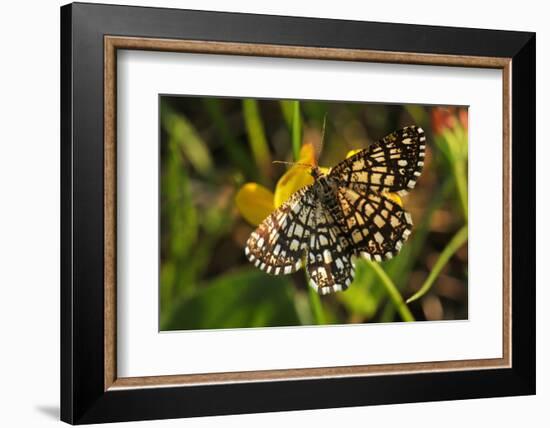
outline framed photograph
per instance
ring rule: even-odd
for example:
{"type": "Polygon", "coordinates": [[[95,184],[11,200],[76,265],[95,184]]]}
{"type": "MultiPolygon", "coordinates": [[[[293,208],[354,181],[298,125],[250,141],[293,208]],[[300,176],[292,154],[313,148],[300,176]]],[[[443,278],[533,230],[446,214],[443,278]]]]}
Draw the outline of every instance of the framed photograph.
{"type": "Polygon", "coordinates": [[[76,3],[61,7],[61,222],[61,419],[75,424],[535,394],[535,35],[531,33],[76,3]]]}

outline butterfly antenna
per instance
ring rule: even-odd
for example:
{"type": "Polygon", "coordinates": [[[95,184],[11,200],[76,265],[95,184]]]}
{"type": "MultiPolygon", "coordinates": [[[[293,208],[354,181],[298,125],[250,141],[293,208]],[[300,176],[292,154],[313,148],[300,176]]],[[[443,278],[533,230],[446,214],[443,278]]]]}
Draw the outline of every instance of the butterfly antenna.
{"type": "Polygon", "coordinates": [[[321,138],[321,150],[324,144],[324,142],[326,127],[326,123],[327,115],[326,112],[323,118],[323,122],[321,138]]]}
{"type": "Polygon", "coordinates": [[[326,122],[327,114],[325,113],[323,120],[323,122],[320,141],[316,144],[314,144],[315,156],[317,162],[320,157],[324,144],[325,135],[326,129],[326,122]]]}
{"type": "Polygon", "coordinates": [[[297,165],[310,168],[314,165],[300,162],[293,162],[274,160],[276,161],[272,161],[272,163],[277,164],[293,165],[297,165]]]}

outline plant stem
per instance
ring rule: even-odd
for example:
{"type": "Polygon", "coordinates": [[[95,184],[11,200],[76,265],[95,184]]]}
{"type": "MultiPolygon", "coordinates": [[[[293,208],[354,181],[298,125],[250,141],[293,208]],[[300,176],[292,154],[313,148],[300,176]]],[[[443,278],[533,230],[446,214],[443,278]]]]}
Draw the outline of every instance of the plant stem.
{"type": "Polygon", "coordinates": [[[465,166],[462,162],[455,162],[454,165],[453,170],[455,177],[457,189],[464,217],[466,224],[468,221],[468,203],[467,182],[465,166]]]}
{"type": "Polygon", "coordinates": [[[271,157],[268,144],[260,114],[259,106],[256,100],[250,99],[245,99],[242,101],[243,109],[243,113],[251,151],[257,165],[262,172],[268,176],[270,176],[271,170],[271,157]]]}
{"type": "Polygon", "coordinates": [[[377,274],[385,288],[391,300],[395,306],[403,321],[415,321],[415,319],[403,300],[403,299],[397,288],[391,279],[379,264],[375,262],[369,261],[368,264],[375,273],[377,274]]]}
{"type": "MultiPolygon", "coordinates": [[[[408,283],[407,279],[410,274],[412,269],[415,264],[426,241],[429,232],[429,228],[434,213],[443,203],[454,189],[455,182],[454,177],[448,176],[442,185],[438,188],[426,210],[421,217],[421,221],[414,233],[414,237],[402,250],[401,257],[395,258],[385,266],[386,271],[394,280],[399,290],[402,291],[403,287],[408,283]]],[[[392,303],[387,301],[380,317],[380,322],[390,322],[394,319],[395,307],[392,303]]]]}
{"type": "Polygon", "coordinates": [[[312,312],[313,318],[316,324],[321,325],[326,324],[326,318],[323,311],[321,299],[317,292],[310,286],[308,284],[308,293],[310,305],[312,312]]]}
{"type": "Polygon", "coordinates": [[[468,235],[468,226],[464,225],[454,236],[441,253],[429,275],[419,290],[414,295],[407,299],[407,303],[412,302],[422,297],[428,292],[443,268],[455,252],[467,241],[468,235]]]}
{"type": "Polygon", "coordinates": [[[300,109],[300,105],[299,101],[292,101],[293,114],[292,119],[292,144],[294,160],[296,161],[300,158],[301,138],[301,124],[300,109]]]}
{"type": "Polygon", "coordinates": [[[290,132],[291,128],[292,130],[293,114],[294,107],[293,105],[294,101],[286,100],[280,100],[279,103],[280,105],[283,118],[290,132]]]}

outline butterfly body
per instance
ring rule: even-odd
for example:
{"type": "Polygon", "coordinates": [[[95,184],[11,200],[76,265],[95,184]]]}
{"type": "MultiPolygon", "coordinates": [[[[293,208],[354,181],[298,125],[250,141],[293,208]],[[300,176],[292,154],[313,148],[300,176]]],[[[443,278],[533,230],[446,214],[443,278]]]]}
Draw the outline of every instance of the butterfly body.
{"type": "Polygon", "coordinates": [[[311,175],[312,175],[315,181],[312,187],[312,192],[314,192],[317,198],[323,206],[340,220],[341,214],[341,210],[338,201],[337,193],[338,191],[338,181],[329,175],[318,172],[318,168],[313,168],[311,175]]]}
{"type": "Polygon", "coordinates": [[[391,258],[398,253],[411,232],[412,222],[410,214],[391,198],[388,193],[403,194],[413,188],[424,164],[425,138],[422,129],[412,126],[393,133],[335,166],[325,175],[316,166],[310,170],[315,182],[297,191],[278,209],[265,219],[247,241],[245,254],[254,265],[270,274],[289,274],[295,272],[305,263],[310,285],[321,294],[344,290],[350,285],[354,274],[353,257],[359,257],[379,261],[391,258]]]}

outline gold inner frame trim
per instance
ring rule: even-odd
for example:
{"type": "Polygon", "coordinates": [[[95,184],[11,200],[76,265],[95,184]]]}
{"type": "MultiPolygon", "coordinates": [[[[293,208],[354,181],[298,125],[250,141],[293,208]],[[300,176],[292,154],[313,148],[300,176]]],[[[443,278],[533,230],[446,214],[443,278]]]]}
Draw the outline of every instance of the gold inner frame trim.
{"type": "Polygon", "coordinates": [[[511,58],[447,55],[296,46],[146,38],[110,36],[104,36],[104,386],[104,390],[152,387],[187,386],[210,384],[292,380],[320,378],[357,377],[363,376],[482,369],[511,368],[511,209],[511,187],[512,183],[511,152],[511,58]],[[503,321],[502,325],[503,341],[502,358],[391,364],[272,370],[121,378],[117,377],[116,356],[116,203],[116,120],[117,49],[272,57],[428,65],[468,67],[501,69],[503,81],[503,287],[503,321]]]}

